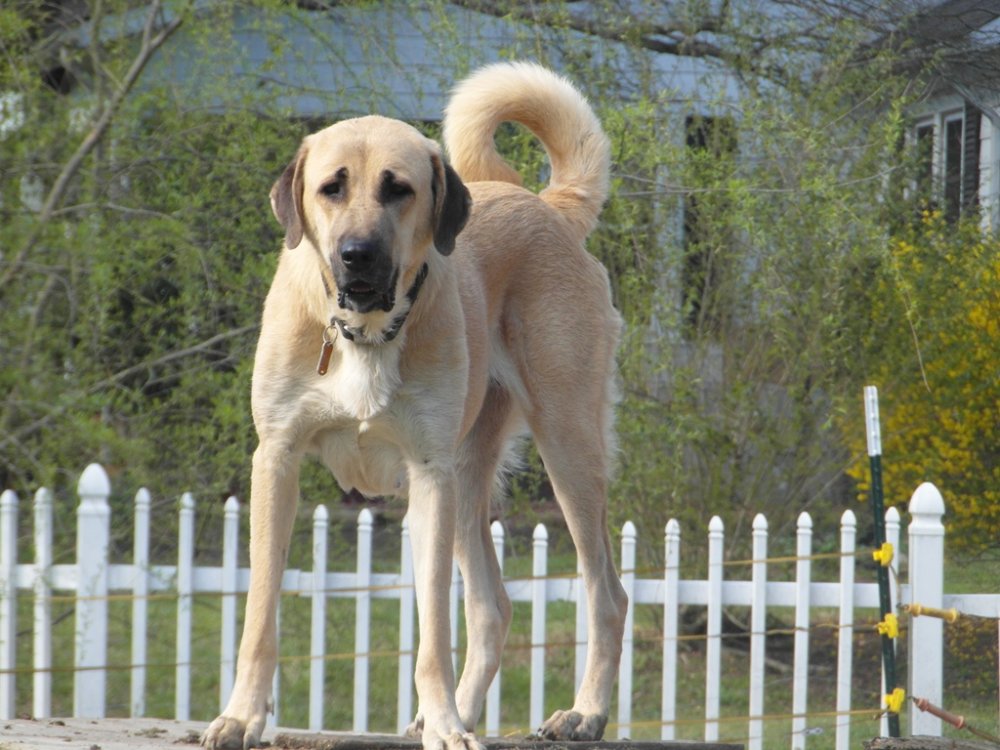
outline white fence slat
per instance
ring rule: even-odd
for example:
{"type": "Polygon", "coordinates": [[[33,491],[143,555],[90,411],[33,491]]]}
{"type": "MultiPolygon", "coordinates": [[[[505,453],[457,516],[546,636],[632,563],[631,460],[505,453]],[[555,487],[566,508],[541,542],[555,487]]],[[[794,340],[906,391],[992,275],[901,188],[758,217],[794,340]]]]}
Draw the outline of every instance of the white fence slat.
{"type": "Polygon", "coordinates": [[[0,719],[13,719],[15,712],[16,683],[15,679],[17,618],[17,529],[18,497],[12,490],[6,490],[0,497],[0,719]]]}
{"type": "Polygon", "coordinates": [[[574,695],[578,693],[582,684],[585,671],[588,651],[587,647],[588,639],[588,609],[589,605],[583,581],[582,566],[578,555],[577,564],[577,574],[573,582],[572,598],[575,604],[575,624],[574,695]]]}
{"type": "Polygon", "coordinates": [[[798,517],[796,553],[796,578],[797,594],[794,620],[795,626],[793,660],[793,676],[792,737],[791,746],[793,750],[804,750],[807,736],[808,678],[811,568],[812,532],[812,519],[806,511],[798,517]]]}
{"type": "Polygon", "coordinates": [[[545,526],[539,523],[533,531],[532,603],[531,630],[530,693],[529,721],[532,728],[540,727],[544,718],[544,682],[546,627],[546,607],[547,603],[546,588],[548,535],[545,526]]]}
{"type": "MultiPolygon", "coordinates": [[[[51,591],[76,591],[73,715],[97,719],[106,713],[108,591],[132,591],[131,714],[145,714],[146,648],[149,594],[174,590],[178,594],[176,714],[180,719],[190,712],[191,631],[193,594],[203,592],[221,593],[223,625],[220,672],[220,700],[235,659],[235,595],[248,590],[249,570],[238,566],[238,506],[233,498],[226,505],[222,563],[218,568],[194,566],[194,502],[188,493],[181,499],[177,565],[149,564],[150,498],[144,489],[135,496],[135,552],[130,564],[109,564],[110,484],[102,468],[92,464],[80,477],[76,562],[52,565],[52,495],[39,489],[33,506],[35,557],[31,564],[17,564],[17,497],[12,491],[0,494],[0,714],[15,715],[16,597],[20,589],[33,594],[34,621],[32,711],[39,718],[51,711],[51,591]],[[230,648],[226,627],[234,634],[230,648]]],[[[665,566],[662,578],[640,579],[636,576],[634,525],[623,527],[622,580],[630,601],[623,648],[618,701],[618,736],[631,732],[634,604],[663,606],[662,739],[675,737],[677,693],[678,605],[707,607],[705,737],[718,739],[721,720],[721,613],[724,606],[751,607],[748,750],[762,750],[766,687],[762,665],[766,646],[766,613],[775,608],[795,608],[792,747],[805,748],[808,732],[808,651],[811,610],[838,607],[836,750],[849,748],[854,619],[858,609],[878,609],[877,585],[856,580],[856,520],[849,510],[841,517],[840,574],[838,582],[811,581],[812,521],[805,512],[798,519],[795,581],[767,581],[767,522],[761,515],[754,519],[751,581],[724,580],[724,526],[718,517],[709,526],[709,566],[707,580],[680,581],[680,526],[671,520],[664,532],[665,566]]],[[[322,513],[316,509],[313,571],[286,570],[281,589],[312,597],[312,637],[310,645],[310,728],[322,728],[326,597],[356,600],[356,658],[365,664],[363,687],[355,692],[355,707],[367,705],[371,598],[400,598],[400,634],[398,724],[402,732],[412,718],[415,621],[412,557],[405,521],[399,574],[371,572],[371,514],[366,542],[359,516],[359,567],[352,572],[327,572],[322,513]]],[[[912,522],[909,529],[909,584],[901,583],[898,555],[891,580],[894,609],[902,601],[956,608],[966,614],[995,618],[1000,611],[1000,596],[993,594],[943,595],[944,504],[933,485],[922,485],[911,499],[912,522]]],[[[538,727],[545,717],[546,606],[549,600],[577,601],[578,664],[581,670],[586,660],[586,604],[579,575],[547,579],[547,530],[540,524],[534,533],[532,577],[504,582],[512,601],[532,603],[530,719],[538,727]]],[[[920,662],[909,666],[910,694],[944,704],[942,671],[943,623],[933,618],[918,618],[911,623],[911,658],[918,653],[920,662]]],[[[500,734],[500,671],[486,694],[486,734],[500,734]]],[[[931,734],[940,731],[938,719],[915,711],[910,717],[910,731],[931,734]]],[[[886,511],[887,539],[899,551],[900,521],[897,509],[886,511]]],[[[502,569],[504,550],[503,527],[492,525],[494,547],[502,569]]],[[[454,624],[463,587],[456,575],[451,592],[451,617],[454,624]]],[[[274,709],[280,704],[280,668],[273,681],[274,709]]],[[[266,722],[273,728],[279,720],[275,709],[266,722]]],[[[367,727],[366,709],[355,711],[367,727]]]]}
{"type": "MultiPolygon", "coordinates": [[[[886,541],[892,546],[894,553],[892,565],[896,567],[900,549],[899,545],[901,522],[899,511],[894,507],[890,507],[885,512],[885,525],[886,541]]],[[[895,612],[899,603],[899,583],[896,576],[890,573],[889,580],[890,611],[895,612]]],[[[888,713],[883,712],[880,721],[881,736],[889,736],[888,713]]],[[[887,686],[885,664],[882,660],[881,677],[883,686],[887,686]]],[[[892,641],[891,646],[895,655],[898,651],[896,642],[892,641]]],[[[894,689],[889,686],[888,691],[894,689]]]]}
{"type": "Polygon", "coordinates": [[[724,525],[720,517],[714,515],[709,524],[708,585],[706,660],[705,723],[704,738],[706,742],[716,742],[719,738],[719,723],[721,699],[721,643],[724,525]]]}
{"type": "Polygon", "coordinates": [[[622,529],[621,557],[622,584],[628,599],[622,647],[622,654],[619,667],[618,702],[618,736],[620,740],[629,737],[631,732],[633,659],[634,647],[635,568],[637,531],[635,525],[627,520],[622,529]]]}
{"type": "Polygon", "coordinates": [[[856,518],[854,513],[849,509],[843,512],[841,520],[840,571],[841,599],[838,622],[838,653],[836,710],[838,714],[836,721],[835,746],[836,750],[849,750],[851,721],[849,713],[852,705],[852,662],[854,603],[852,594],[854,587],[855,572],[856,518]]]}
{"type": "Polygon", "coordinates": [[[132,664],[130,679],[130,714],[134,717],[141,717],[145,715],[145,698],[148,622],[148,598],[150,587],[150,561],[149,557],[151,512],[151,496],[147,489],[139,488],[134,499],[134,530],[133,553],[131,658],[132,664]]]}
{"type": "Polygon", "coordinates": [[[450,646],[453,674],[459,675],[458,662],[459,606],[459,593],[463,588],[463,583],[457,563],[453,558],[452,565],[451,583],[449,591],[449,622],[450,646]]]}
{"type": "Polygon", "coordinates": [[[671,740],[675,739],[676,703],[676,685],[678,646],[678,635],[680,555],[681,532],[679,523],[674,519],[670,519],[665,527],[664,538],[665,553],[663,617],[662,699],[661,704],[661,740],[671,740]]]}
{"type": "Polygon", "coordinates": [[[756,514],[752,524],[752,560],[751,583],[753,591],[750,618],[750,648],[749,711],[748,738],[749,750],[763,750],[764,729],[765,677],[767,598],[767,572],[768,522],[762,514],[756,514]]]}
{"type": "Polygon", "coordinates": [[[177,590],[175,692],[175,719],[183,721],[190,719],[191,658],[194,549],[194,525],[195,501],[191,493],[184,493],[180,500],[178,545],[177,590]]]}
{"type": "MultiPolygon", "coordinates": [[[[496,674],[487,691],[486,704],[485,735],[494,737],[500,735],[501,671],[499,665],[496,674]]],[[[495,553],[502,575],[504,563],[504,527],[499,521],[494,521],[491,525],[491,535],[495,553]]]]}
{"type": "Polygon", "coordinates": [[[110,508],[108,502],[111,489],[109,480],[103,468],[96,464],[91,464],[84,470],[78,483],[79,505],[77,511],[77,548],[78,582],[75,612],[74,703],[74,716],[86,718],[103,718],[105,714],[106,663],[107,659],[109,537],[110,533],[110,508]]]}
{"type": "Polygon", "coordinates": [[[52,659],[51,588],[49,582],[49,573],[52,563],[52,496],[49,490],[42,488],[36,492],[34,499],[34,531],[35,553],[33,665],[35,670],[33,678],[33,718],[47,718],[51,716],[52,677],[51,673],[52,659]]]}
{"type": "MultiPolygon", "coordinates": [[[[911,603],[937,608],[943,607],[943,587],[944,527],[941,520],[945,509],[941,493],[932,483],[924,482],[916,489],[909,502],[911,521],[908,528],[909,544],[909,579],[911,583],[911,603]]],[[[907,695],[925,699],[938,706],[943,705],[943,620],[933,617],[915,617],[910,621],[910,643],[920,645],[910,649],[910,689],[907,695]]],[[[918,710],[915,705],[910,708],[909,725],[911,734],[940,735],[942,722],[936,717],[918,710]]]]}
{"type": "Polygon", "coordinates": [[[240,505],[236,497],[230,496],[224,506],[222,567],[221,574],[221,606],[219,706],[220,713],[228,703],[235,681],[236,651],[236,634],[240,505]]]}
{"type": "Polygon", "coordinates": [[[354,702],[353,709],[353,731],[359,733],[366,732],[368,727],[370,621],[373,514],[365,507],[358,515],[357,578],[355,600],[356,605],[355,618],[354,702]]]}
{"type": "MultiPolygon", "coordinates": [[[[281,667],[280,653],[281,641],[281,614],[282,608],[280,596],[276,609],[275,616],[275,630],[277,635],[276,648],[276,666],[272,680],[272,691],[270,707],[270,712],[267,716],[265,726],[272,729],[278,726],[280,711],[281,667]]],[[[282,588],[286,588],[285,578],[283,579],[282,588]]]]}
{"type": "Polygon", "coordinates": [[[320,731],[323,727],[325,668],[326,592],[325,593],[328,543],[329,515],[325,505],[318,505],[313,512],[313,560],[311,614],[309,702],[309,730],[320,731]]]}
{"type": "Polygon", "coordinates": [[[403,517],[401,533],[401,551],[399,588],[400,610],[400,636],[398,664],[397,707],[397,732],[403,734],[414,717],[413,700],[414,644],[415,640],[414,627],[415,596],[412,551],[410,538],[408,517],[403,517]]]}

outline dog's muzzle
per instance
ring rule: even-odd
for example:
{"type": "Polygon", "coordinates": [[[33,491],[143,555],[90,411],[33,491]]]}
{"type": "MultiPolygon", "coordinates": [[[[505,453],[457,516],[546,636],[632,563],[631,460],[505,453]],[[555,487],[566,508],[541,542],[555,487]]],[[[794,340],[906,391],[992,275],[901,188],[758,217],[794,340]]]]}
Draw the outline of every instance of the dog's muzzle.
{"type": "Polygon", "coordinates": [[[338,289],[337,304],[343,309],[364,314],[375,310],[390,311],[395,307],[395,291],[399,270],[394,268],[388,253],[384,253],[379,242],[356,239],[348,239],[342,242],[332,264],[338,289]]]}

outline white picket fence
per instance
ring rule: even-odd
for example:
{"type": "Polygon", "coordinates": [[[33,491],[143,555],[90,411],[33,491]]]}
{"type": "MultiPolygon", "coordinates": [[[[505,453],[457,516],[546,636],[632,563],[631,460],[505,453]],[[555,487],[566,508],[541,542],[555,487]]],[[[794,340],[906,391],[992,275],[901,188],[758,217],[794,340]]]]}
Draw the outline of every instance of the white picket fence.
{"type": "MultiPolygon", "coordinates": [[[[17,562],[19,498],[9,490],[0,497],[0,720],[14,717],[18,595],[33,599],[32,713],[36,717],[50,716],[52,689],[52,591],[75,590],[74,716],[103,718],[105,710],[109,593],[128,592],[132,601],[131,714],[145,715],[149,597],[161,591],[177,595],[175,719],[188,719],[191,709],[192,597],[212,592],[221,596],[219,704],[224,705],[233,686],[237,637],[236,595],[247,590],[249,571],[237,565],[240,506],[234,497],[226,503],[221,567],[197,566],[194,561],[194,498],[188,493],[181,498],[177,566],[150,564],[150,494],[140,489],[135,498],[134,558],[130,564],[109,561],[110,483],[104,470],[95,463],[82,474],[78,488],[76,564],[52,564],[52,495],[43,488],[33,497],[35,562],[17,562]]],[[[850,509],[843,514],[840,532],[839,581],[812,581],[813,533],[811,517],[803,512],[798,520],[794,581],[768,581],[768,523],[761,514],[753,522],[752,576],[748,581],[725,580],[723,521],[716,516],[709,525],[707,577],[703,580],[680,580],[681,526],[674,520],[665,526],[665,570],[655,578],[639,578],[636,569],[636,527],[630,522],[623,526],[620,570],[630,603],[619,679],[616,724],[619,738],[631,735],[633,686],[633,617],[636,604],[660,607],[663,616],[662,739],[673,739],[677,722],[678,608],[690,604],[707,608],[704,737],[708,742],[719,738],[723,676],[721,668],[723,607],[750,607],[749,749],[763,748],[765,712],[765,653],[767,608],[792,608],[795,622],[791,748],[805,748],[807,737],[810,620],[814,607],[839,610],[836,749],[847,750],[849,739],[855,609],[878,609],[877,585],[856,578],[856,516],[850,509]]],[[[327,571],[328,514],[322,505],[313,514],[313,570],[286,570],[282,589],[311,597],[309,729],[323,728],[326,610],[329,597],[355,599],[354,713],[352,731],[368,730],[371,599],[399,599],[397,726],[401,732],[413,716],[414,617],[415,607],[408,532],[404,521],[399,573],[372,572],[373,515],[365,509],[359,513],[356,571],[327,571]]],[[[944,504],[937,489],[926,483],[916,490],[909,504],[908,551],[909,584],[894,576],[893,603],[917,602],[930,607],[955,606],[965,613],[991,617],[1000,615],[1000,595],[943,596],[944,504]]],[[[534,531],[532,577],[506,581],[511,600],[531,604],[531,636],[529,717],[532,727],[543,721],[547,602],[576,601],[576,682],[579,686],[586,657],[586,618],[580,577],[546,577],[548,534],[541,524],[534,531]]],[[[942,621],[921,616],[910,623],[911,655],[919,650],[919,669],[910,669],[909,693],[942,704],[942,621]]],[[[485,716],[486,735],[498,735],[501,727],[499,674],[488,694],[485,716]]],[[[908,727],[912,734],[940,734],[940,720],[912,709],[908,727]]],[[[457,647],[458,607],[463,585],[456,574],[451,594],[452,638],[457,647]]],[[[892,507],[886,515],[888,540],[899,550],[900,514],[892,507]]],[[[502,566],[504,551],[504,527],[493,524],[494,543],[502,566]]]]}

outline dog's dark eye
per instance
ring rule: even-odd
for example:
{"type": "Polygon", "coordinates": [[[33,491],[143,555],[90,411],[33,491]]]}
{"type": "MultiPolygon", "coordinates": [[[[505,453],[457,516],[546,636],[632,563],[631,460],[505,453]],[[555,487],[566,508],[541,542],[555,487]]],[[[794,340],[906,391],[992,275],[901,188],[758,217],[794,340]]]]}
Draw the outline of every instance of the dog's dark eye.
{"type": "Polygon", "coordinates": [[[390,174],[386,174],[381,186],[380,197],[383,202],[395,201],[403,199],[414,194],[414,190],[409,183],[400,180],[390,174]]]}
{"type": "Polygon", "coordinates": [[[342,191],[340,180],[335,180],[323,185],[320,189],[320,191],[324,196],[332,198],[340,196],[342,191]]]}

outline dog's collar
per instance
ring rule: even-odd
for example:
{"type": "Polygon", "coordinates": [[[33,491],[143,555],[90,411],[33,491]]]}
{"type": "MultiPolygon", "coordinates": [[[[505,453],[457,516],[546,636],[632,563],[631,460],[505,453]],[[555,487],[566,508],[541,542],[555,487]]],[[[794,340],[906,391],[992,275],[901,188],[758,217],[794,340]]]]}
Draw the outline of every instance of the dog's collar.
{"type": "Polygon", "coordinates": [[[365,334],[363,327],[350,326],[343,320],[335,316],[331,317],[330,325],[323,331],[323,344],[317,372],[321,375],[326,373],[332,352],[334,342],[338,333],[347,340],[359,345],[367,345],[371,346],[391,342],[396,338],[405,323],[429,272],[428,264],[424,263],[406,294],[408,302],[406,309],[394,317],[389,326],[383,330],[378,337],[370,337],[365,334]]]}

